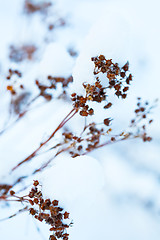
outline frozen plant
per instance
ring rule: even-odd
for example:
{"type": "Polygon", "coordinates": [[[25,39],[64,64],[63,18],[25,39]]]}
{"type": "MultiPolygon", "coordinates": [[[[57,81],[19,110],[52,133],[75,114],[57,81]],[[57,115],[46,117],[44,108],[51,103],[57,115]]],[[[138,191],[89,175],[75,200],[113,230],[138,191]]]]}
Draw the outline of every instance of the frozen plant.
{"type": "MultiPolygon", "coordinates": [[[[51,226],[50,231],[54,231],[52,235],[50,235],[50,240],[55,240],[59,238],[66,240],[68,239],[69,235],[65,230],[73,224],[71,223],[67,224],[62,221],[69,218],[69,213],[59,206],[58,200],[44,199],[42,190],[38,189],[41,187],[38,181],[34,181],[33,186],[27,195],[20,196],[14,191],[14,187],[31,176],[35,178],[37,173],[42,173],[51,163],[56,157],[62,153],[68,153],[71,157],[75,158],[78,156],[86,155],[92,151],[110,144],[114,144],[121,141],[138,138],[142,139],[144,142],[153,140],[147,133],[147,125],[152,123],[153,121],[149,116],[156,103],[150,105],[149,102],[143,102],[139,96],[135,112],[135,118],[130,121],[129,125],[125,130],[123,129],[118,133],[112,129],[111,124],[114,119],[109,115],[100,122],[102,123],[98,123],[93,119],[97,112],[94,108],[94,103],[99,104],[99,108],[103,108],[107,112],[108,109],[112,108],[113,103],[111,99],[110,100],[112,94],[119,99],[126,99],[129,88],[133,78],[129,70],[129,61],[124,66],[120,67],[118,63],[114,63],[111,59],[107,59],[103,54],[90,58],[94,65],[94,70],[93,74],[95,78],[94,82],[89,84],[84,82],[82,85],[83,89],[83,95],[80,95],[75,92],[71,94],[71,99],[73,108],[59,124],[55,130],[28,156],[17,164],[11,169],[11,175],[22,165],[34,161],[34,158],[39,155],[42,148],[47,152],[57,148],[57,153],[50,158],[45,160],[42,165],[26,176],[21,175],[13,184],[0,184],[0,201],[17,201],[25,205],[24,209],[19,209],[18,213],[24,211],[28,211],[34,218],[51,226]],[[85,124],[81,130],[81,134],[77,135],[73,132],[64,129],[65,125],[78,114],[80,115],[81,119],[85,119],[85,124]],[[50,140],[54,138],[57,132],[61,132],[61,136],[57,144],[52,146],[48,149],[45,148],[50,140]],[[101,79],[102,75],[105,79],[102,84],[101,79]]],[[[45,85],[36,79],[35,84],[39,90],[37,97],[31,100],[22,111],[17,111],[18,121],[27,111],[28,106],[34,102],[37,98],[44,97],[44,100],[51,101],[53,94],[57,87],[57,83],[61,85],[64,94],[67,96],[67,92],[66,89],[73,80],[72,77],[65,78],[59,77],[47,76],[48,85],[45,85]],[[48,89],[52,91],[49,94],[47,91],[48,89]]],[[[21,73],[17,70],[10,70],[7,79],[11,79],[14,74],[21,78],[21,73]]],[[[7,90],[11,92],[11,96],[16,96],[17,92],[14,89],[14,85],[8,85],[7,90]]],[[[19,102],[13,104],[17,105],[21,104],[22,99],[19,99],[19,102]]],[[[21,85],[20,88],[24,89],[21,85]]]]}

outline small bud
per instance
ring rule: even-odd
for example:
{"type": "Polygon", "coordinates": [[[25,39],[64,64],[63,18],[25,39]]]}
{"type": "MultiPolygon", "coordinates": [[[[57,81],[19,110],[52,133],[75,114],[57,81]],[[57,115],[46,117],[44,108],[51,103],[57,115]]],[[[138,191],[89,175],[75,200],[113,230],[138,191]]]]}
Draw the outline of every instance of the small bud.
{"type": "Polygon", "coordinates": [[[12,196],[16,193],[12,190],[10,192],[11,197],[12,196]]]}
{"type": "Polygon", "coordinates": [[[110,118],[106,118],[105,120],[104,118],[104,123],[107,127],[108,125],[109,127],[111,120],[110,118]]]}

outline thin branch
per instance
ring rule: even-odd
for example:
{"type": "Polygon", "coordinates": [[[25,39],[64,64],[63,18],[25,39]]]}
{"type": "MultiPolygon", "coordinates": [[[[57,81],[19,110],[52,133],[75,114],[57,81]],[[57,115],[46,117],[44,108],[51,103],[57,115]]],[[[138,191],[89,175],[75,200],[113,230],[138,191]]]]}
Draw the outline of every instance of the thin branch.
{"type": "Polygon", "coordinates": [[[49,138],[42,143],[40,145],[35,151],[22,161],[16,165],[16,166],[12,168],[11,172],[18,168],[20,166],[24,163],[29,161],[37,155],[38,151],[52,139],[57,131],[63,127],[78,111],[78,109],[73,108],[62,121],[54,131],[49,137],[49,138]]]}
{"type": "MultiPolygon", "coordinates": [[[[26,110],[25,110],[22,112],[18,114],[18,118],[14,121],[8,126],[2,130],[0,131],[0,135],[1,135],[6,131],[7,131],[19,121],[29,110],[27,109],[35,100],[36,102],[36,99],[41,95],[39,94],[33,98],[26,106],[26,110]]],[[[7,123],[4,125],[7,125],[8,121],[7,123]]]]}
{"type": "Polygon", "coordinates": [[[17,212],[15,214],[11,215],[8,217],[1,219],[0,218],[0,222],[10,219],[18,215],[18,214],[28,210],[28,207],[27,206],[21,209],[17,212]]]}

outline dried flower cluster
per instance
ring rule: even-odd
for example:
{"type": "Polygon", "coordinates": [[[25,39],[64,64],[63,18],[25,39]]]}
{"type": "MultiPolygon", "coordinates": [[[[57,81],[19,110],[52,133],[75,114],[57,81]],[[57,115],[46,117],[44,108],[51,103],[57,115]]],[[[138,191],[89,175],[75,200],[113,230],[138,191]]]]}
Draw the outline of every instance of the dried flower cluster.
{"type": "MultiPolygon", "coordinates": [[[[26,205],[23,209],[17,213],[17,214],[23,211],[29,211],[30,214],[36,219],[41,222],[45,222],[46,224],[50,225],[50,232],[53,232],[52,233],[49,238],[51,240],[56,240],[60,238],[64,240],[68,240],[69,234],[68,235],[67,230],[72,224],[72,223],[68,224],[63,221],[69,219],[69,213],[59,206],[59,201],[57,200],[44,199],[43,196],[42,191],[39,189],[40,187],[38,180],[35,180],[32,188],[28,195],[23,196],[21,197],[17,196],[13,190],[10,190],[9,195],[4,196],[8,201],[12,200],[18,201],[26,205]]],[[[6,195],[11,187],[6,187],[6,193],[5,191],[6,195]]],[[[13,215],[9,217],[10,218],[16,215],[16,214],[13,215]]]]}
{"type": "Polygon", "coordinates": [[[10,51],[9,56],[10,60],[17,63],[21,62],[25,60],[33,60],[33,59],[35,55],[36,50],[37,52],[37,47],[35,45],[29,44],[25,44],[21,46],[17,46],[11,45],[10,47],[10,51]]]}
{"type": "Polygon", "coordinates": [[[73,133],[69,132],[68,133],[66,132],[62,134],[64,137],[64,141],[62,145],[64,145],[65,144],[70,146],[68,149],[72,157],[75,157],[86,154],[86,153],[91,151],[99,147],[101,141],[101,137],[106,135],[107,133],[108,135],[111,130],[112,129],[105,130],[101,127],[102,128],[98,129],[95,123],[92,123],[87,126],[86,126],[84,131],[83,132],[80,137],[74,135],[73,133]]]}
{"type": "Polygon", "coordinates": [[[27,92],[23,84],[22,85],[22,81],[18,81],[20,80],[18,79],[22,77],[22,73],[18,70],[9,69],[8,72],[8,76],[7,74],[6,78],[8,82],[6,87],[7,91],[9,91],[11,95],[10,108],[10,114],[14,113],[15,114],[21,116],[25,113],[24,112],[23,110],[25,105],[26,107],[27,103],[27,101],[29,96],[29,92],[27,92]],[[8,83],[9,81],[9,85],[8,83]]]}
{"type": "Polygon", "coordinates": [[[150,113],[151,115],[151,110],[156,107],[157,99],[155,100],[153,104],[149,104],[149,102],[148,101],[143,103],[141,98],[139,97],[136,99],[138,100],[137,104],[137,108],[135,110],[135,118],[131,120],[130,128],[136,128],[138,138],[139,137],[141,137],[144,142],[149,141],[149,142],[153,139],[149,136],[148,136],[146,131],[147,129],[147,125],[151,124],[153,121],[153,119],[149,118],[150,113]]]}
{"type": "Polygon", "coordinates": [[[80,96],[75,93],[74,92],[71,96],[72,98],[73,103],[74,101],[74,108],[79,110],[80,108],[80,115],[83,116],[93,115],[94,112],[92,108],[89,108],[89,106],[90,105],[86,104],[88,99],[87,98],[87,97],[80,96]]]}
{"type": "Polygon", "coordinates": [[[66,25],[66,21],[62,18],[61,18],[57,19],[57,20],[53,22],[48,24],[48,30],[51,31],[55,29],[56,28],[60,27],[64,27],[66,25]]]}
{"type": "Polygon", "coordinates": [[[20,79],[22,77],[22,73],[18,70],[9,69],[8,72],[9,70],[9,72],[6,78],[8,80],[10,80],[14,74],[15,75],[18,76],[20,79]]]}
{"type": "MultiPolygon", "coordinates": [[[[94,111],[91,107],[90,109],[88,103],[86,102],[91,101],[101,103],[102,101],[106,101],[107,94],[106,90],[109,88],[110,89],[114,88],[115,90],[115,94],[118,98],[119,97],[121,96],[124,100],[127,96],[127,91],[129,90],[129,86],[128,86],[132,80],[132,75],[128,73],[129,71],[129,65],[128,61],[121,69],[118,64],[119,63],[114,63],[113,64],[112,59],[106,60],[107,59],[103,56],[105,55],[99,55],[101,56],[91,58],[91,59],[94,63],[95,66],[94,71],[94,75],[96,75],[100,73],[106,74],[106,78],[110,81],[106,82],[106,86],[102,86],[101,82],[98,76],[97,76],[94,84],[89,84],[83,83],[83,86],[85,90],[85,96],[80,96],[75,93],[71,95],[73,103],[74,108],[78,109],[81,116],[86,116],[95,114],[94,113],[94,111]]],[[[110,108],[113,104],[111,102],[107,102],[107,104],[103,107],[106,109],[110,108]]]]}
{"type": "MultiPolygon", "coordinates": [[[[49,75],[47,78],[48,80],[48,84],[41,84],[38,80],[34,80],[36,85],[39,89],[40,90],[39,94],[35,96],[28,101],[28,98],[30,94],[31,93],[27,92],[23,84],[19,83],[18,84],[18,79],[14,79],[14,81],[8,85],[7,84],[7,89],[11,94],[10,110],[16,114],[18,114],[18,118],[16,119],[14,123],[20,120],[29,110],[29,106],[34,102],[40,97],[44,97],[47,101],[50,101],[53,97],[53,91],[49,91],[52,90],[56,90],[59,83],[62,87],[62,92],[56,97],[61,98],[67,98],[66,88],[68,87],[69,83],[71,83],[73,80],[72,76],[67,77],[69,78],[57,77],[53,77],[49,75]],[[24,91],[19,91],[20,89],[24,91]]],[[[22,77],[22,73],[21,72],[17,70],[9,69],[9,72],[6,78],[7,80],[11,80],[13,76],[22,77]]],[[[0,131],[0,135],[6,131],[11,125],[9,125],[9,127],[0,131]]]]}
{"type": "Polygon", "coordinates": [[[97,78],[94,84],[87,84],[83,83],[83,86],[85,90],[85,97],[77,95],[78,94],[74,93],[70,96],[72,97],[71,99],[73,102],[73,107],[81,111],[79,112],[81,116],[85,116],[85,117],[89,115],[93,115],[94,114],[94,110],[91,108],[88,107],[90,106],[86,103],[89,101],[97,102],[100,103],[105,100],[106,100],[106,94],[105,89],[101,84],[99,79],[97,78]]]}
{"type": "Polygon", "coordinates": [[[132,80],[132,74],[128,73],[129,71],[129,62],[127,62],[121,69],[118,64],[119,63],[113,63],[111,58],[107,60],[104,55],[101,55],[97,57],[94,57],[91,59],[94,63],[95,64],[94,73],[96,75],[100,73],[105,74],[109,81],[109,86],[106,87],[110,88],[114,88],[115,89],[115,93],[117,96],[117,97],[121,96],[124,100],[127,96],[127,91],[129,90],[129,86],[128,86],[132,80]]]}
{"type": "Polygon", "coordinates": [[[47,93],[47,90],[52,89],[56,90],[57,88],[57,84],[59,84],[59,82],[62,86],[63,93],[61,94],[65,94],[66,93],[64,89],[67,87],[70,82],[73,82],[73,80],[72,76],[68,77],[69,78],[57,77],[53,77],[49,75],[48,78],[49,82],[49,86],[42,84],[37,80],[35,82],[38,87],[40,91],[40,92],[39,96],[43,96],[47,101],[48,99],[48,101],[52,99],[52,94],[47,93]]]}
{"type": "MultiPolygon", "coordinates": [[[[63,17],[55,16],[57,15],[57,11],[53,11],[53,8],[54,4],[50,1],[43,1],[43,0],[39,2],[34,2],[34,0],[25,0],[24,7],[24,13],[29,17],[30,17],[34,14],[41,14],[43,17],[43,22],[46,26],[47,24],[47,30],[49,31],[48,34],[51,30],[51,32],[57,28],[66,26],[66,21],[63,17]]],[[[45,35],[44,41],[45,40],[48,40],[45,35]]]]}
{"type": "MultiPolygon", "coordinates": [[[[22,73],[21,72],[17,70],[9,69],[8,72],[8,74],[6,78],[7,80],[11,80],[13,76],[15,76],[19,78],[23,77],[22,76],[22,73]]],[[[11,84],[7,85],[7,90],[10,91],[11,95],[15,95],[16,93],[16,91],[14,87],[14,84],[11,84]]],[[[23,85],[20,84],[20,88],[24,89],[23,88],[23,85]]],[[[16,83],[16,82],[17,81],[13,82],[16,83]]]]}
{"type": "Polygon", "coordinates": [[[39,12],[45,14],[47,13],[48,9],[52,4],[53,3],[44,1],[39,3],[35,3],[31,0],[25,0],[25,2],[24,9],[26,14],[32,14],[36,12],[39,12]]]}
{"type": "Polygon", "coordinates": [[[36,205],[38,207],[38,211],[34,208],[33,207],[29,209],[31,215],[32,215],[41,222],[44,221],[51,226],[50,231],[53,231],[53,233],[54,234],[50,235],[50,240],[55,240],[58,238],[60,238],[64,240],[68,240],[68,236],[70,235],[65,232],[68,227],[69,229],[69,225],[63,223],[63,220],[69,218],[69,213],[65,211],[64,213],[63,208],[59,207],[59,202],[56,200],[51,201],[50,199],[44,199],[41,191],[39,191],[37,185],[38,187],[39,183],[38,181],[34,181],[34,186],[29,193],[29,195],[28,195],[31,200],[29,200],[29,201],[32,206],[36,205]]]}
{"type": "Polygon", "coordinates": [[[54,77],[50,75],[48,77],[48,81],[49,79],[51,83],[54,84],[61,83],[62,84],[62,88],[63,86],[64,88],[68,86],[69,83],[73,82],[73,77],[71,76],[67,77],[69,78],[59,77],[54,77]]]}

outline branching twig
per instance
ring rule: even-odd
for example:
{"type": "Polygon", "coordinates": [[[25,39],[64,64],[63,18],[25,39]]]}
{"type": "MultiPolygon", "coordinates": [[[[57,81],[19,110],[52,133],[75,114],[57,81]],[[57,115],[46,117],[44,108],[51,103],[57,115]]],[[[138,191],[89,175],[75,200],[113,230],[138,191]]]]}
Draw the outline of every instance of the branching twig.
{"type": "Polygon", "coordinates": [[[23,164],[24,163],[29,161],[37,155],[38,151],[52,139],[57,131],[63,127],[78,111],[78,109],[73,108],[70,112],[62,121],[54,131],[49,137],[49,138],[42,143],[40,145],[35,151],[22,161],[19,163],[13,168],[12,167],[12,171],[13,171],[23,164]]]}

